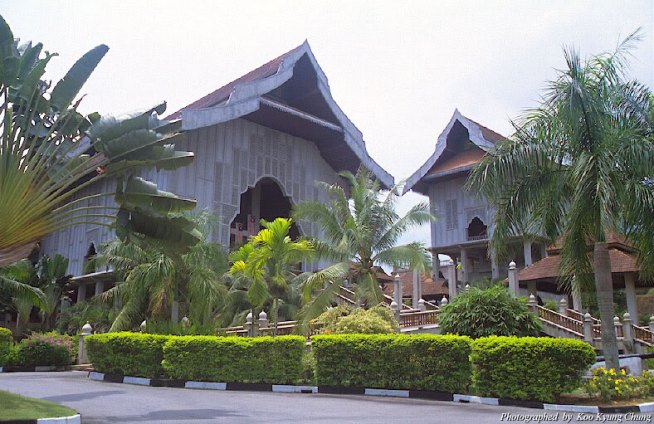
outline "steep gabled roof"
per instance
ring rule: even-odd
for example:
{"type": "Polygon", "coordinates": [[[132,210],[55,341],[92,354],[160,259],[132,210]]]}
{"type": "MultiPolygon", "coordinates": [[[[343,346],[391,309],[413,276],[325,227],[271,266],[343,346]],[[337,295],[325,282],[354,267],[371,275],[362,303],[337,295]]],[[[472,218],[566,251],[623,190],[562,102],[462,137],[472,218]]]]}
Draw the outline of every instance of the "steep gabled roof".
{"type": "Polygon", "coordinates": [[[496,143],[507,138],[486,127],[464,116],[457,110],[455,110],[448,124],[438,137],[434,153],[430,157],[415,173],[408,178],[403,189],[403,194],[411,190],[427,195],[427,184],[423,181],[431,176],[449,173],[453,173],[468,170],[481,159],[484,154],[492,149],[496,143]],[[479,149],[474,149],[445,160],[435,166],[445,151],[447,145],[448,137],[457,123],[463,126],[467,131],[469,135],[469,140],[479,149]]]}
{"type": "MultiPolygon", "coordinates": [[[[384,187],[388,188],[394,184],[394,178],[371,158],[367,152],[361,131],[354,125],[336,103],[331,94],[327,78],[315,58],[307,41],[304,43],[241,77],[214,91],[170,115],[168,119],[182,119],[182,130],[191,130],[218,124],[242,117],[251,116],[263,108],[276,109],[278,113],[286,113],[305,120],[313,125],[319,126],[338,135],[334,139],[338,139],[337,143],[344,144],[350,156],[355,157],[358,162],[371,171],[384,187]],[[265,95],[280,87],[292,78],[297,64],[303,57],[307,58],[316,76],[316,88],[337,122],[333,122],[277,102],[265,95]]],[[[339,146],[323,146],[319,146],[323,156],[334,166],[339,162],[338,158],[327,158],[328,155],[334,155],[339,146]]]]}

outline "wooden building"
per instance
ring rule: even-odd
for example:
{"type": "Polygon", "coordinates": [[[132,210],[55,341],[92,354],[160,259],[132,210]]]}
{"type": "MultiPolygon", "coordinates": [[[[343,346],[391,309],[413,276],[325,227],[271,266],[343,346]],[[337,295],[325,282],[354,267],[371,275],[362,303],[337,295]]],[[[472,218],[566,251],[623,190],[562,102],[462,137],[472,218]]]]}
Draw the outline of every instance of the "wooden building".
{"type": "MultiPolygon", "coordinates": [[[[195,152],[195,160],[192,165],[170,172],[149,173],[148,177],[158,183],[161,188],[183,196],[197,199],[197,210],[209,209],[219,217],[219,224],[209,239],[224,245],[239,243],[258,231],[260,218],[288,217],[293,204],[307,200],[326,201],[326,194],[316,187],[315,181],[339,182],[338,171],[345,170],[355,172],[361,164],[372,172],[384,187],[391,187],[394,178],[384,170],[368,155],[362,134],[334,101],[327,80],[307,42],[299,46],[203,97],[167,117],[171,120],[181,120],[183,131],[187,132],[187,141],[179,148],[195,152]]],[[[90,225],[76,226],[51,235],[42,242],[42,252],[48,254],[59,253],[70,259],[69,272],[77,276],[83,273],[84,259],[102,243],[113,238],[112,230],[90,225]]],[[[299,222],[294,233],[320,236],[321,228],[308,222],[299,222]]],[[[107,185],[90,188],[89,193],[111,190],[107,185]]],[[[105,202],[111,207],[112,199],[96,200],[105,202]]]]}
{"type": "Polygon", "coordinates": [[[471,170],[494,145],[505,138],[501,135],[462,115],[457,109],[446,127],[438,137],[434,152],[418,170],[408,178],[403,192],[413,191],[429,197],[432,211],[439,219],[431,224],[431,250],[434,260],[433,278],[444,277],[451,280],[455,274],[459,288],[484,276],[496,279],[507,275],[507,264],[512,260],[523,267],[546,255],[544,245],[532,239],[517,238],[511,245],[509,258],[500,258],[501,264],[487,246],[493,230],[494,209],[483,196],[464,190],[465,182],[471,170]],[[450,256],[458,272],[445,275],[439,268],[438,254],[450,256]]]}

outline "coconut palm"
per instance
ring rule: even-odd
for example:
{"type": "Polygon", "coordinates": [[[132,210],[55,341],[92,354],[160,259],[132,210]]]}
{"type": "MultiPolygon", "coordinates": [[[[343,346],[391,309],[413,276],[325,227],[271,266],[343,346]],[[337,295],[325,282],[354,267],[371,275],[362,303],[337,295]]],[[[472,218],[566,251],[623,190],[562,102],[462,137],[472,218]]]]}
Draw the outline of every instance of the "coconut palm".
{"type": "MultiPolygon", "coordinates": [[[[157,189],[156,185],[138,177],[136,173],[145,168],[170,169],[189,164],[193,159],[193,153],[176,151],[173,144],[184,139],[177,126],[156,117],[165,111],[165,103],[134,114],[119,117],[101,116],[97,113],[83,115],[76,110],[81,100],[78,95],[83,85],[109,49],[103,44],[84,54],[52,89],[50,83],[43,80],[46,67],[55,54],[43,52],[43,44],[19,44],[4,19],[0,17],[0,267],[27,257],[41,239],[51,233],[79,223],[93,223],[106,226],[115,225],[117,234],[122,240],[143,243],[153,240],[183,250],[198,241],[199,235],[189,220],[173,214],[194,208],[195,202],[157,189]],[[99,187],[105,180],[107,185],[115,185],[115,190],[103,191],[99,187]],[[115,203],[101,201],[108,196],[115,196],[115,203]]],[[[0,280],[0,284],[7,285],[7,280],[0,280]]]]}
{"type": "Polygon", "coordinates": [[[383,196],[378,180],[374,180],[366,170],[360,169],[356,175],[346,171],[340,174],[349,185],[349,191],[337,184],[318,182],[318,186],[327,192],[332,201],[328,204],[317,202],[303,202],[294,207],[294,217],[314,222],[323,229],[323,238],[312,240],[318,258],[335,263],[310,276],[303,285],[303,296],[306,303],[302,313],[305,320],[317,317],[333,300],[336,292],[346,280],[354,286],[359,300],[371,307],[385,301],[377,276],[378,268],[383,265],[395,268],[407,267],[424,271],[429,265],[429,256],[424,246],[417,242],[397,246],[398,239],[411,227],[427,223],[434,219],[426,203],[420,203],[412,207],[404,216],[400,217],[395,210],[395,204],[399,194],[399,186],[394,186],[383,196]]]}
{"type": "Polygon", "coordinates": [[[36,265],[36,276],[38,280],[38,284],[44,295],[43,300],[39,307],[43,323],[46,330],[50,330],[54,325],[53,319],[54,315],[61,303],[64,287],[68,281],[67,270],[69,261],[61,255],[57,254],[51,258],[47,255],[42,257],[36,265]]]}
{"type": "Polygon", "coordinates": [[[277,218],[272,222],[261,220],[262,229],[246,244],[230,255],[231,266],[230,271],[231,276],[242,276],[247,285],[247,299],[253,308],[261,308],[268,299],[272,299],[272,308],[274,324],[274,332],[276,336],[279,314],[280,300],[288,296],[292,289],[293,283],[298,281],[299,264],[310,258],[313,252],[313,246],[306,240],[292,241],[289,235],[293,220],[289,218],[277,218]]]}
{"type": "MultiPolygon", "coordinates": [[[[491,243],[501,255],[509,239],[525,231],[543,235],[553,241],[563,236],[561,268],[564,284],[568,285],[573,281],[582,288],[595,284],[602,323],[611,324],[613,319],[613,290],[610,264],[606,241],[611,233],[624,234],[639,250],[639,261],[645,265],[654,240],[651,236],[654,212],[654,196],[650,179],[654,172],[654,144],[652,140],[651,99],[649,90],[637,81],[628,80],[625,73],[628,51],[638,36],[634,34],[621,43],[615,52],[595,56],[583,61],[575,50],[564,50],[567,67],[548,86],[540,106],[528,112],[519,124],[515,124],[515,134],[486,155],[470,175],[468,187],[479,191],[497,207],[491,243]]],[[[618,351],[614,325],[602,325],[603,350],[609,367],[618,368],[618,351]]]]}
{"type": "MultiPolygon", "coordinates": [[[[215,314],[221,306],[227,290],[221,277],[227,270],[227,253],[222,246],[206,241],[206,235],[202,240],[191,247],[188,253],[177,255],[154,248],[143,248],[132,243],[126,244],[117,238],[102,247],[95,261],[100,265],[108,265],[112,267],[118,279],[116,286],[101,295],[104,301],[111,301],[118,297],[122,305],[109,331],[119,331],[134,328],[145,318],[165,319],[169,317],[175,324],[178,318],[177,314],[180,306],[187,311],[191,324],[202,326],[211,325],[215,314]]],[[[210,217],[206,214],[200,214],[192,218],[205,235],[211,231],[210,217]]]]}

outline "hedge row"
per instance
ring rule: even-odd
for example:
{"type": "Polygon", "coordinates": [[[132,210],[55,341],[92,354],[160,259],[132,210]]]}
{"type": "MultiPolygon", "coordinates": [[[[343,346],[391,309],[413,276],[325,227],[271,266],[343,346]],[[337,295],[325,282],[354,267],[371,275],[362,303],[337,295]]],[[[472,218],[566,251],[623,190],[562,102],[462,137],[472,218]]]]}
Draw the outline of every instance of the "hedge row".
{"type": "Polygon", "coordinates": [[[565,339],[522,337],[487,337],[474,340],[459,336],[413,335],[325,335],[314,337],[312,345],[316,361],[317,384],[343,386],[430,390],[464,393],[471,392],[477,395],[527,400],[554,401],[557,395],[578,387],[582,374],[595,362],[595,352],[590,345],[581,341],[565,339]]]}
{"type": "Polygon", "coordinates": [[[305,348],[305,339],[300,336],[246,338],[237,337],[187,336],[171,338],[163,347],[163,367],[167,375],[173,378],[190,380],[256,383],[275,383],[279,384],[292,383],[300,379],[303,373],[302,358],[305,348]]]}
{"type": "Polygon", "coordinates": [[[99,372],[152,378],[162,376],[164,372],[161,364],[163,359],[163,345],[169,340],[170,336],[124,332],[122,333],[114,333],[100,334],[86,337],[85,341],[90,361],[99,372]]]}
{"type": "Polygon", "coordinates": [[[388,388],[443,391],[457,393],[466,391],[471,381],[471,365],[468,358],[471,352],[471,341],[468,337],[448,335],[441,336],[425,335],[324,335],[312,337],[312,347],[316,360],[316,374],[318,383],[324,385],[354,387],[388,388]]]}
{"type": "Polygon", "coordinates": [[[554,401],[558,394],[575,389],[578,385],[583,374],[595,361],[595,352],[589,344],[580,341],[569,339],[523,337],[525,338],[492,336],[475,340],[472,346],[471,361],[474,367],[473,384],[478,395],[526,400],[554,401]]]}
{"type": "Polygon", "coordinates": [[[0,366],[3,366],[6,360],[6,358],[9,353],[11,349],[13,337],[11,330],[0,326],[0,366]]]}
{"type": "Polygon", "coordinates": [[[162,376],[185,380],[256,383],[292,383],[301,379],[303,371],[302,358],[305,348],[304,338],[299,336],[264,337],[254,338],[199,336],[171,336],[131,333],[111,333],[91,336],[86,338],[89,358],[98,372],[153,378],[162,376]]]}
{"type": "MultiPolygon", "coordinates": [[[[330,386],[429,390],[528,400],[553,401],[556,396],[577,386],[582,375],[595,360],[595,352],[590,345],[578,340],[544,338],[490,337],[473,340],[464,336],[442,335],[364,335],[347,334],[313,336],[312,351],[315,361],[316,384],[330,386]]],[[[111,333],[86,337],[88,354],[98,372],[154,378],[163,376],[181,380],[286,384],[302,381],[306,374],[303,363],[313,363],[305,358],[304,337],[293,336],[249,338],[200,336],[168,336],[132,333],[111,333]]]]}

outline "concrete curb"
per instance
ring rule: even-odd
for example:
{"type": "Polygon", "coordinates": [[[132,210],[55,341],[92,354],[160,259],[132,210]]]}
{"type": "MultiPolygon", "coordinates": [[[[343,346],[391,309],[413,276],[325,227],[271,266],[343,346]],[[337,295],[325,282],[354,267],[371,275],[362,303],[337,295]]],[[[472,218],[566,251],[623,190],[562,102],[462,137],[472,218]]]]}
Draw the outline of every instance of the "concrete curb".
{"type": "Polygon", "coordinates": [[[73,368],[70,366],[34,366],[30,367],[18,366],[11,366],[9,367],[0,367],[0,373],[21,372],[55,372],[68,371],[73,368]]]}
{"type": "Polygon", "coordinates": [[[10,420],[0,420],[0,424],[59,424],[81,424],[81,415],[79,414],[70,416],[49,418],[30,419],[10,420]]]}
{"type": "Polygon", "coordinates": [[[94,372],[89,372],[88,378],[92,380],[157,387],[173,387],[191,389],[230,391],[260,391],[286,393],[359,395],[383,397],[394,397],[480,404],[498,406],[511,406],[527,408],[591,414],[606,413],[649,413],[654,412],[654,402],[637,405],[614,407],[589,406],[585,405],[565,405],[549,404],[541,402],[487,397],[425,390],[406,390],[352,387],[297,385],[287,385],[252,383],[214,382],[206,382],[179,380],[152,379],[94,372]]]}

